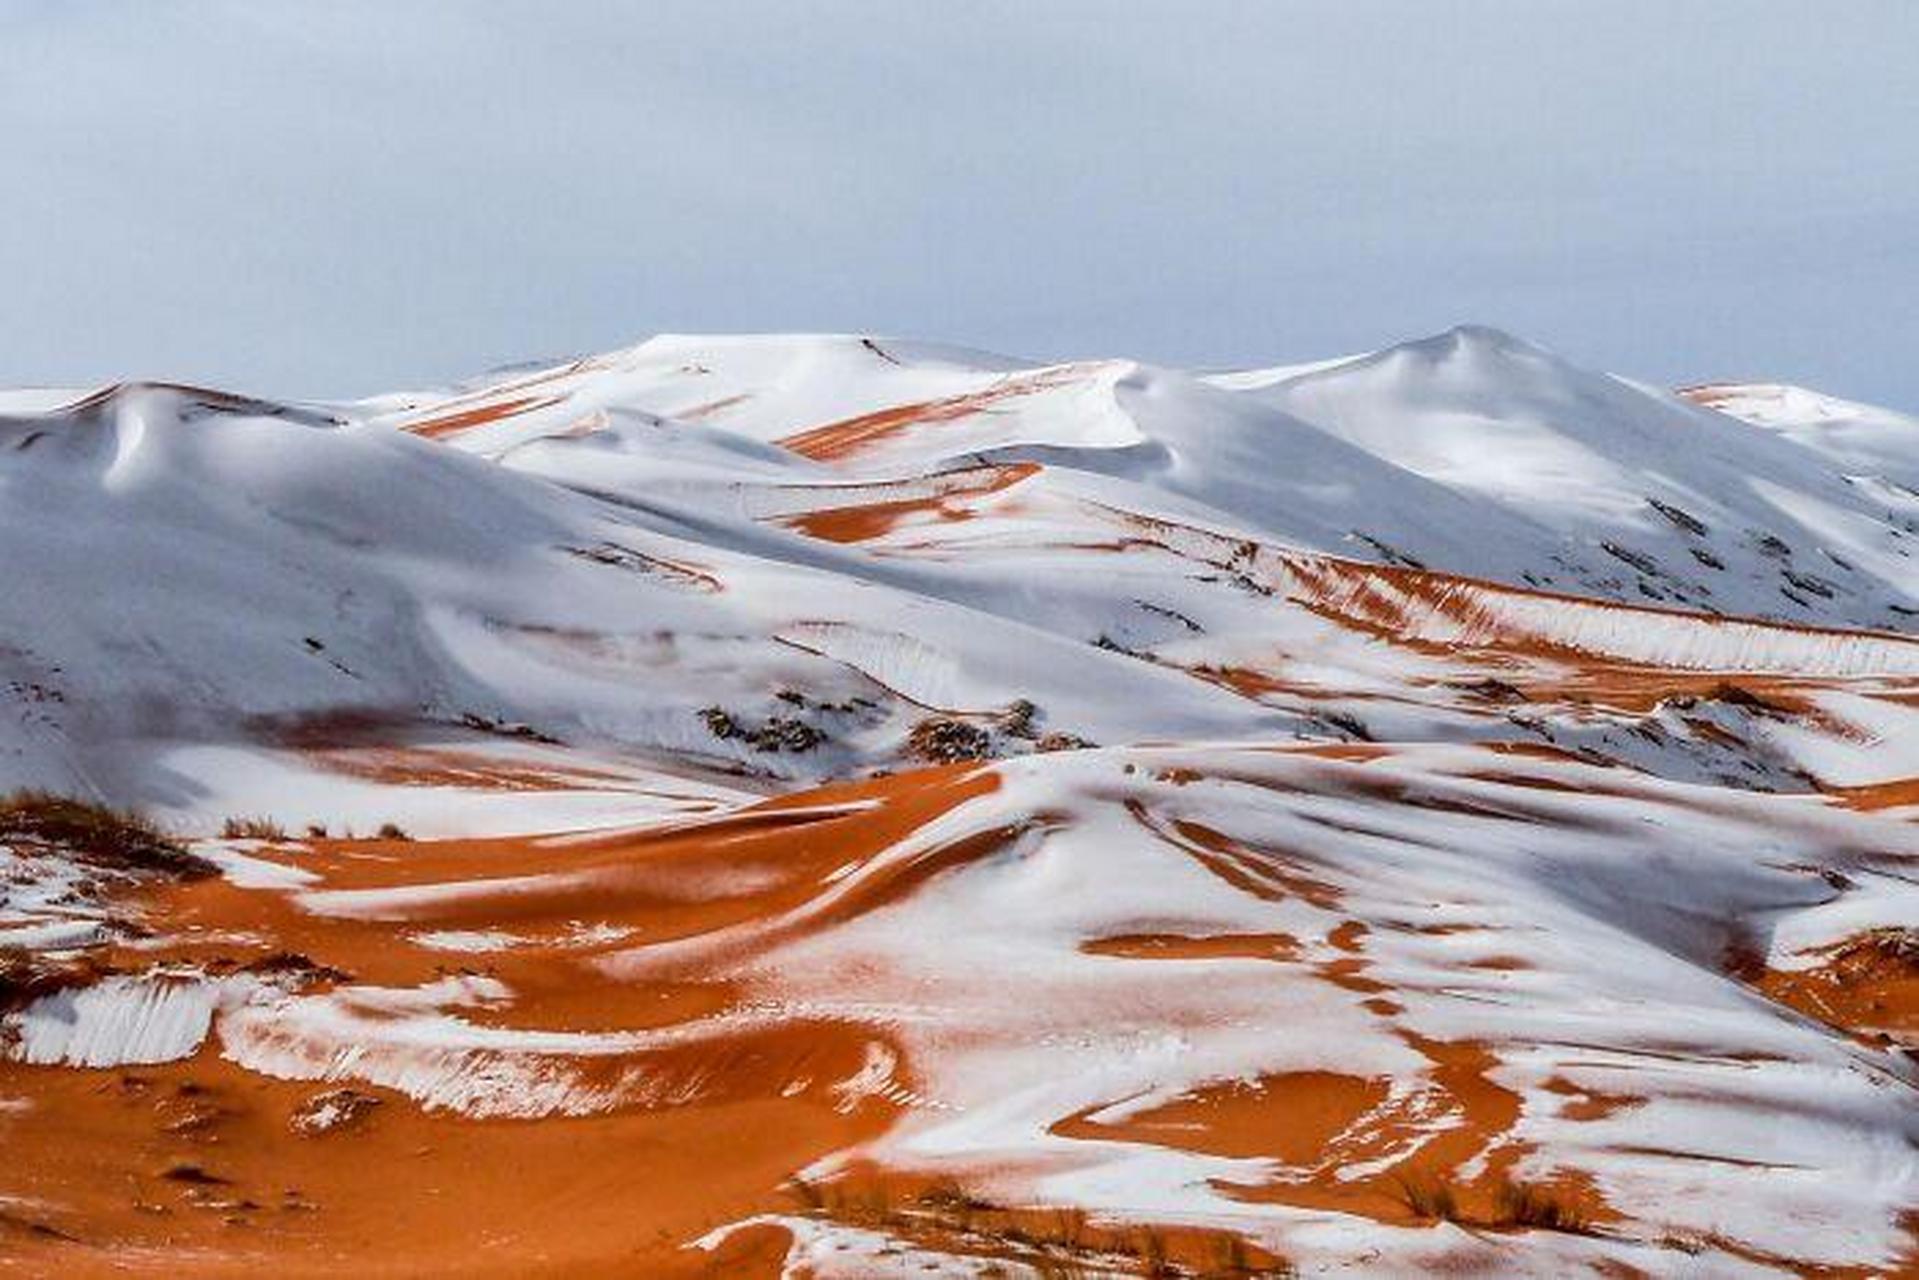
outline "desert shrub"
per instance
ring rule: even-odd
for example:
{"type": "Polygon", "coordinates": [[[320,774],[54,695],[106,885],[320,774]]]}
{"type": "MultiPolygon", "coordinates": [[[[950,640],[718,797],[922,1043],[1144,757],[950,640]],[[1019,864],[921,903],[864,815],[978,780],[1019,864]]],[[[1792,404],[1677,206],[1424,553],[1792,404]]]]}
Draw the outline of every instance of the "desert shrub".
{"type": "Polygon", "coordinates": [[[1158,1229],[1150,1226],[1141,1229],[1135,1252],[1140,1261],[1143,1275],[1150,1277],[1168,1276],[1175,1274],[1169,1261],[1166,1235],[1158,1229]]]}
{"type": "Polygon", "coordinates": [[[825,1208],[825,1198],[819,1186],[796,1174],[787,1179],[785,1189],[800,1205],[803,1210],[809,1213],[819,1213],[825,1208]]]}
{"type": "Polygon", "coordinates": [[[1338,711],[1321,712],[1319,718],[1325,723],[1353,740],[1365,742],[1373,741],[1373,736],[1362,720],[1348,712],[1338,711]]]}
{"type": "Polygon", "coordinates": [[[1073,1250],[1080,1249],[1086,1237],[1088,1224],[1088,1214],[1084,1208],[1077,1206],[1064,1206],[1054,1210],[1051,1216],[1053,1238],[1064,1247],[1073,1250]]]}
{"type": "Polygon", "coordinates": [[[968,1211],[982,1211],[994,1208],[993,1203],[967,1191],[957,1180],[950,1177],[943,1177],[929,1186],[916,1197],[918,1204],[937,1209],[963,1208],[968,1211]]]}
{"type": "Polygon", "coordinates": [[[1235,1233],[1227,1232],[1215,1239],[1214,1246],[1213,1270],[1225,1275],[1241,1275],[1251,1270],[1250,1257],[1244,1240],[1235,1233]]]}
{"type": "Polygon", "coordinates": [[[143,815],[41,790],[19,790],[0,798],[0,842],[39,843],[54,847],[77,860],[104,869],[193,878],[217,874],[215,865],[194,855],[143,815]]]}
{"type": "Polygon", "coordinates": [[[1459,1221],[1459,1208],[1453,1190],[1448,1184],[1432,1178],[1411,1176],[1398,1179],[1402,1200],[1413,1213],[1422,1218],[1459,1221]]]}
{"type": "Polygon", "coordinates": [[[0,1012],[23,1007],[41,996],[85,980],[85,962],[54,959],[16,946],[0,947],[0,1012]]]}
{"type": "Polygon", "coordinates": [[[797,719],[785,717],[774,717],[750,733],[747,738],[754,749],[763,752],[787,751],[806,752],[823,742],[823,735],[811,725],[797,719]]]}
{"type": "Polygon", "coordinates": [[[1875,953],[1883,959],[1912,967],[1919,967],[1919,929],[1894,927],[1883,927],[1868,931],[1838,949],[1841,954],[1860,951],[1875,953]]]}
{"type": "Polygon", "coordinates": [[[1405,1203],[1419,1216],[1483,1228],[1526,1228],[1585,1234],[1592,1232],[1591,1218],[1575,1198],[1546,1185],[1503,1179],[1493,1188],[1491,1211],[1483,1214],[1463,1210],[1450,1184],[1431,1178],[1404,1178],[1399,1183],[1405,1203]]]}
{"type": "Polygon", "coordinates": [[[267,841],[283,841],[287,839],[287,834],[283,827],[271,818],[260,816],[230,816],[222,823],[221,836],[226,839],[243,839],[267,841]]]}
{"type": "Polygon", "coordinates": [[[340,983],[350,981],[352,975],[336,967],[320,963],[300,952],[282,950],[257,957],[239,966],[241,972],[288,978],[304,983],[311,982],[329,982],[340,983]]]}
{"type": "Polygon", "coordinates": [[[776,716],[756,726],[738,719],[721,707],[707,707],[699,713],[708,731],[721,740],[744,739],[756,752],[805,752],[825,742],[825,736],[814,726],[796,718],[776,716]]]}
{"type": "Polygon", "coordinates": [[[991,736],[985,729],[958,719],[936,716],[923,719],[914,725],[908,736],[907,747],[914,755],[935,762],[946,763],[987,758],[991,752],[991,736]]]}
{"type": "Polygon", "coordinates": [[[1543,1185],[1507,1181],[1498,1186],[1495,1197],[1496,1221],[1490,1225],[1511,1225],[1557,1231],[1581,1233],[1590,1230],[1591,1224],[1587,1215],[1573,1199],[1558,1194],[1543,1185]]]}
{"type": "MultiPolygon", "coordinates": [[[[973,1230],[977,1216],[997,1208],[993,1203],[968,1191],[951,1177],[940,1179],[920,1193],[914,1202],[937,1221],[963,1233],[973,1230]]],[[[1010,1243],[1017,1243],[1009,1234],[1005,1239],[1010,1243]]]]}
{"type": "Polygon", "coordinates": [[[411,836],[401,827],[396,823],[389,821],[384,823],[378,828],[376,835],[378,839],[403,841],[410,840],[411,836]]]}

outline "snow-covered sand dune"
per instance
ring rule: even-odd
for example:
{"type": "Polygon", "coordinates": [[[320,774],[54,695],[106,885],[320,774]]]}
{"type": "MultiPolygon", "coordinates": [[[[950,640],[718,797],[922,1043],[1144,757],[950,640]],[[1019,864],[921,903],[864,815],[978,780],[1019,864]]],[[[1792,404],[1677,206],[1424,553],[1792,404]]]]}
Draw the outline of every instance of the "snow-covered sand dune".
{"type": "Polygon", "coordinates": [[[1707,385],[1672,394],[1578,366],[1513,336],[1469,326],[1367,355],[1245,371],[1180,372],[1116,358],[1055,365],[860,335],[687,337],[358,402],[294,404],[159,382],[0,397],[0,793],[33,785],[145,810],[201,855],[121,861],[0,806],[0,1144],[0,1257],[39,1271],[762,1274],[1907,1274],[1917,1265],[1919,1038],[1919,420],[1790,387],[1707,385]]]}

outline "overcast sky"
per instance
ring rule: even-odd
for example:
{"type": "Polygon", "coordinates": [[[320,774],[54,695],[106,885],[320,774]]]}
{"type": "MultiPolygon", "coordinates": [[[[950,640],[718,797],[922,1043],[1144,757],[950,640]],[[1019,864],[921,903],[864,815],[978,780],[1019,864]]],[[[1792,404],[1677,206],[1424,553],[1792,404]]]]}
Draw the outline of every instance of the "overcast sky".
{"type": "Polygon", "coordinates": [[[0,0],[0,383],[83,383],[124,376],[169,376],[282,395],[355,394],[443,380],[511,361],[621,346],[658,331],[845,330],[946,339],[1036,357],[1123,355],[1188,366],[1273,363],[1367,349],[1469,320],[1510,328],[1584,362],[1662,382],[1769,377],[1919,410],[1919,2],[1908,0],[1174,2],[524,3],[0,0]]]}

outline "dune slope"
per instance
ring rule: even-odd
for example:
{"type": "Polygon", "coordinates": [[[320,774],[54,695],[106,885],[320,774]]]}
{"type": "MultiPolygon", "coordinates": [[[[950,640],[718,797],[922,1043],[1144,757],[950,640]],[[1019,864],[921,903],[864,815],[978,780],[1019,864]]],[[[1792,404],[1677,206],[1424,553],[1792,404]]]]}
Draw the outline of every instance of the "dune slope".
{"type": "Polygon", "coordinates": [[[1919,634],[1919,437],[1910,418],[1789,387],[1707,385],[1672,394],[1581,367],[1513,336],[1469,326],[1364,356],[1263,370],[1183,372],[1118,359],[1057,365],[862,336],[658,337],[634,348],[363,401],[300,405],[165,383],[0,399],[0,1143],[0,1269],[33,1274],[953,1276],[1395,1274],[1896,1276],[1919,1268],[1919,634]]]}

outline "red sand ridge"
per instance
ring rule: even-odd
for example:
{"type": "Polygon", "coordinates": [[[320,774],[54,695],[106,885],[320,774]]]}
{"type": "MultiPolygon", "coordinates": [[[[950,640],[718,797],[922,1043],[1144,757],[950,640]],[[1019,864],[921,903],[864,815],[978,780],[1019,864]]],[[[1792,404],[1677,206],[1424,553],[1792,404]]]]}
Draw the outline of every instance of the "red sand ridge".
{"type": "Polygon", "coordinates": [[[960,395],[899,405],[830,423],[780,439],[777,444],[817,461],[833,461],[852,457],[903,433],[907,428],[957,421],[989,410],[1001,402],[1068,383],[1084,375],[1085,366],[1064,365],[1026,373],[1008,375],[983,390],[960,395]]]}

